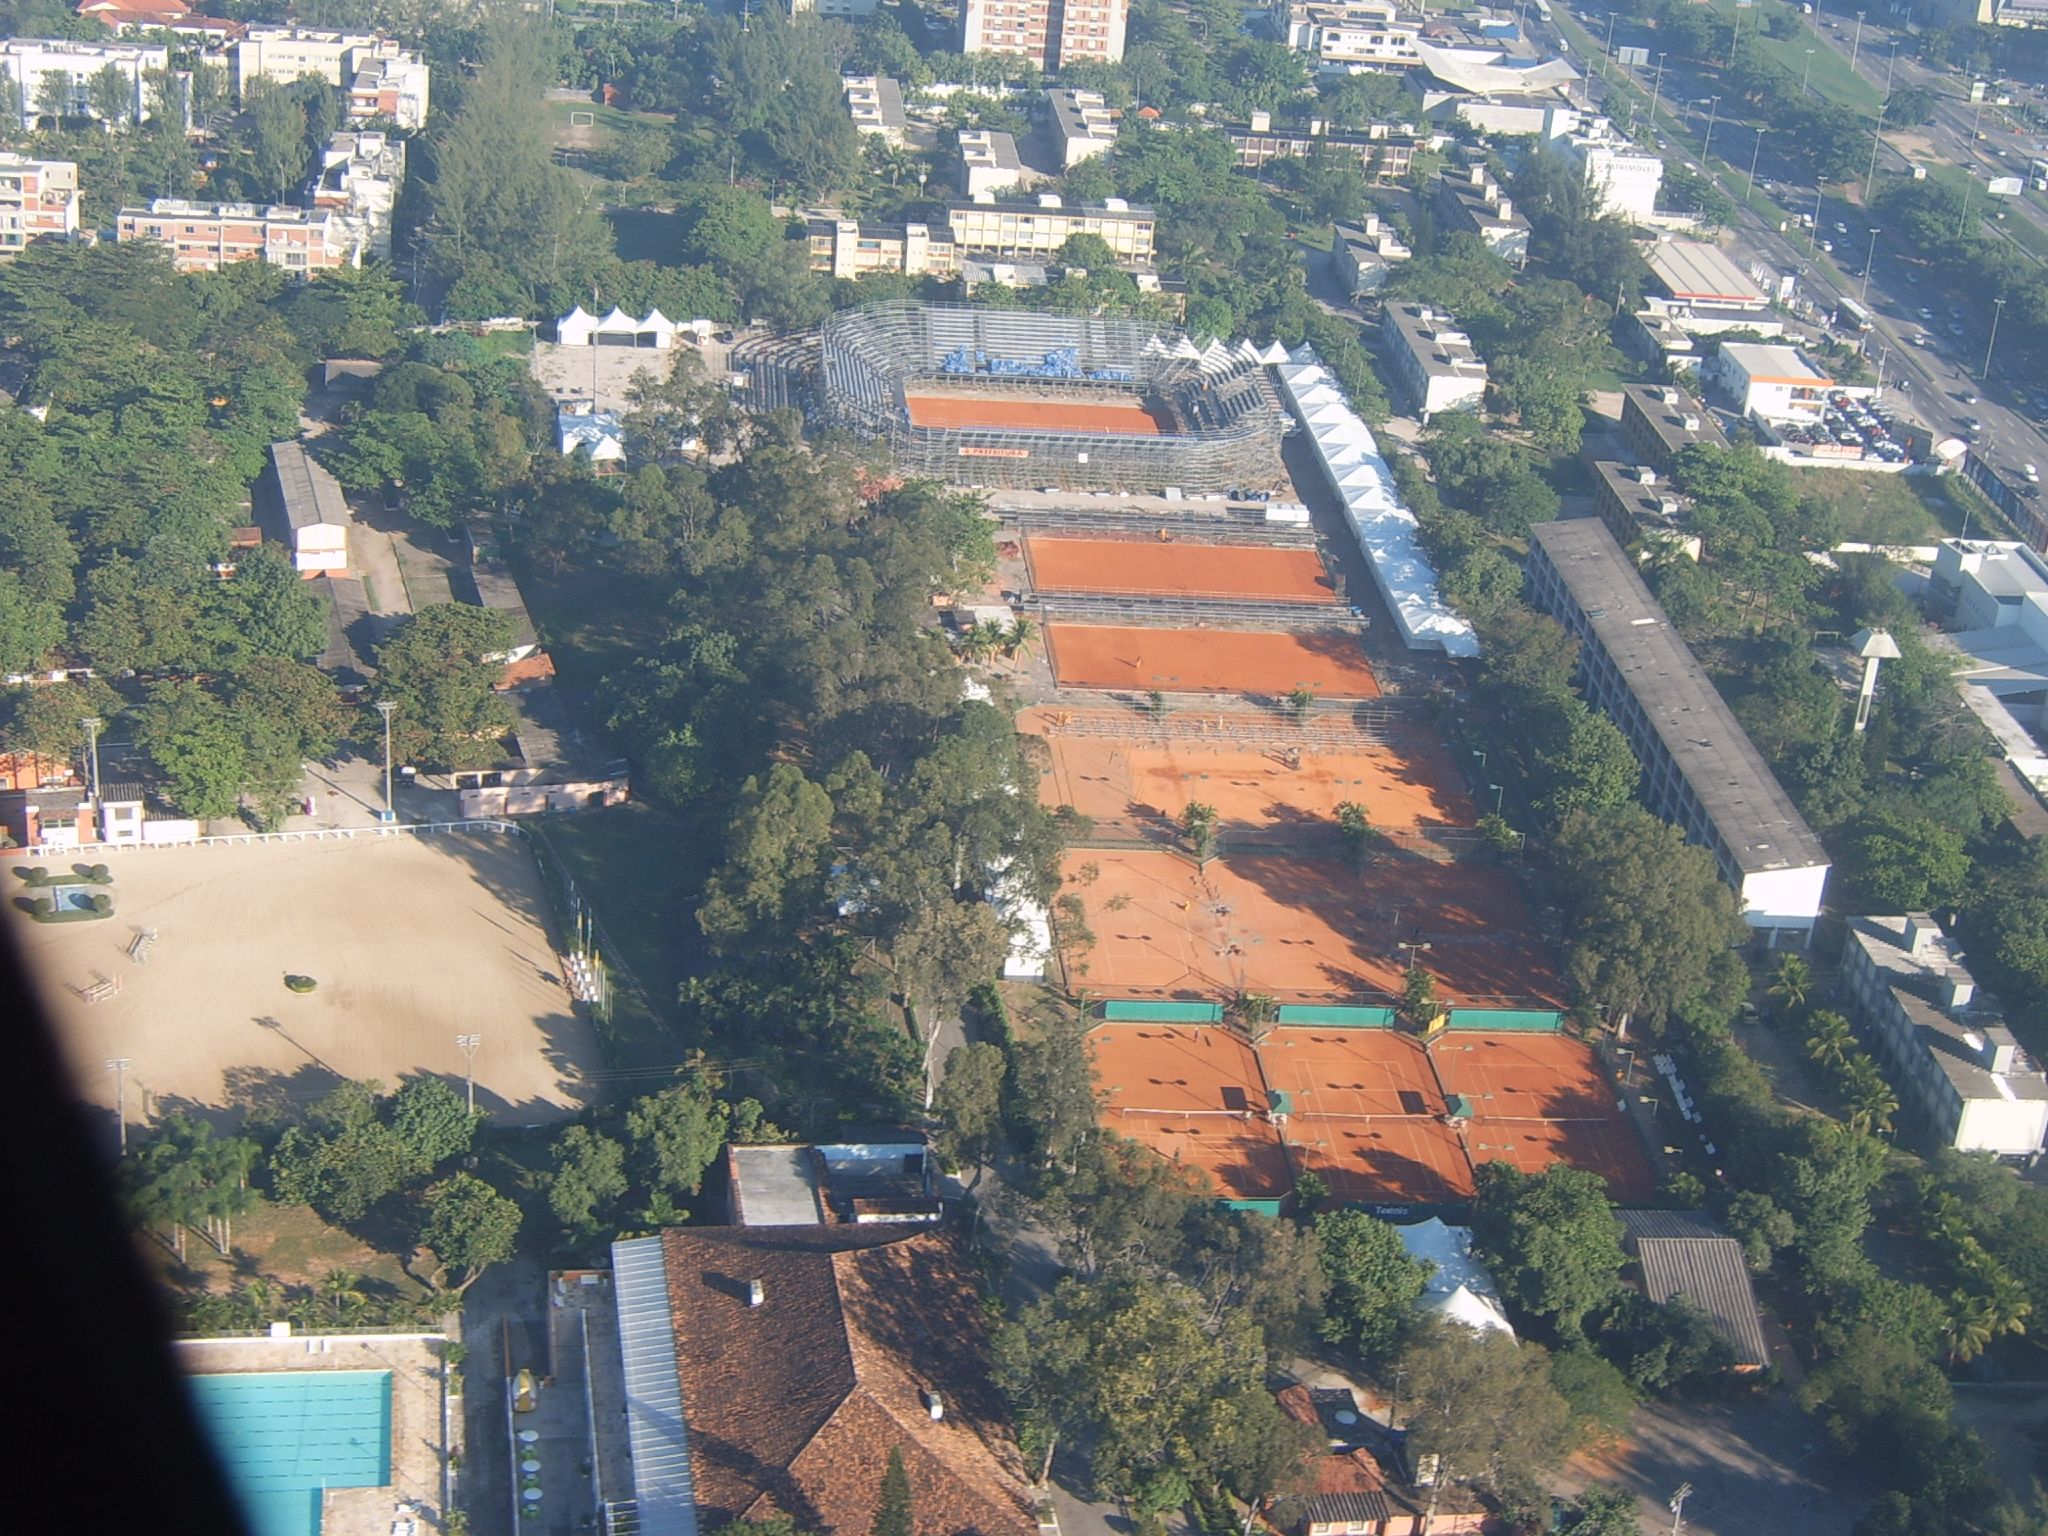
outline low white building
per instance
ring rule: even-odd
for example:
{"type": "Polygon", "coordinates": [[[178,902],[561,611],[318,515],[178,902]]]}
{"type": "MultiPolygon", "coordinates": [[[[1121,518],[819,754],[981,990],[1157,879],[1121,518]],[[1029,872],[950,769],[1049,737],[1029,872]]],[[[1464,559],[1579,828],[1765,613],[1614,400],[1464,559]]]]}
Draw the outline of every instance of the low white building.
{"type": "Polygon", "coordinates": [[[1957,944],[1926,914],[1850,918],[1839,985],[1855,1017],[1876,1037],[1901,1106],[1956,1150],[2032,1159],[2048,1138],[2048,1077],[2021,1049],[1996,1004],[1980,992],[1957,944]]]}
{"type": "Polygon", "coordinates": [[[1382,314],[1382,331],[1391,365],[1424,424],[1443,411],[1478,408],[1488,383],[1487,367],[1474,350],[1469,337],[1449,315],[1420,304],[1389,304],[1382,314]]]}
{"type": "Polygon", "coordinates": [[[2048,559],[2024,544],[2013,541],[1945,539],[1938,545],[1929,593],[1929,609],[1951,631],[1943,640],[1957,657],[1955,677],[1965,703],[1997,739],[2013,771],[2037,791],[2048,795],[2048,672],[2048,559]]]}
{"type": "Polygon", "coordinates": [[[1753,415],[1769,422],[1804,423],[1818,421],[1825,410],[1828,394],[1838,388],[1833,380],[1808,361],[1798,348],[1789,345],[1728,342],[1701,366],[1702,381],[1720,390],[1744,415],[1753,415]]]}
{"type": "Polygon", "coordinates": [[[651,350],[668,350],[675,346],[677,326],[656,307],[643,318],[635,319],[616,306],[604,317],[593,317],[579,305],[557,322],[557,342],[565,346],[610,346],[651,350]]]}
{"type": "Polygon", "coordinates": [[[572,401],[562,405],[558,411],[557,430],[559,451],[565,458],[583,450],[598,473],[619,472],[625,469],[626,449],[624,427],[615,413],[598,411],[590,401],[572,401]]]}
{"type": "Polygon", "coordinates": [[[996,194],[1015,189],[1023,181],[1024,169],[1012,134],[995,130],[963,129],[957,134],[962,163],[961,191],[970,198],[992,197],[996,194]]]}
{"type": "Polygon", "coordinates": [[[307,453],[298,440],[275,442],[271,448],[272,466],[280,491],[284,516],[291,543],[293,566],[302,578],[350,575],[348,536],[353,517],[339,482],[307,453]]]}
{"type": "Polygon", "coordinates": [[[907,116],[900,84],[895,78],[882,76],[844,76],[842,82],[849,115],[857,132],[877,137],[887,144],[901,146],[906,140],[907,116]]]}
{"type": "Polygon", "coordinates": [[[1113,147],[1118,134],[1118,114],[1108,106],[1102,94],[1093,91],[1053,89],[1046,91],[1054,137],[1060,147],[1062,169],[1068,169],[1113,147]]]}

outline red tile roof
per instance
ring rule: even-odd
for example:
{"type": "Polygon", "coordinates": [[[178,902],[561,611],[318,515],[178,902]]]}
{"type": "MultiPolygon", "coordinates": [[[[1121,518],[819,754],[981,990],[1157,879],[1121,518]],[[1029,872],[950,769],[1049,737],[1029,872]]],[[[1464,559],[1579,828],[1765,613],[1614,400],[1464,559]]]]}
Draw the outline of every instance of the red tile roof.
{"type": "Polygon", "coordinates": [[[662,1234],[700,1526],[781,1513],[826,1536],[865,1536],[871,1525],[890,1449],[901,1446],[913,1489],[916,1536],[1037,1536],[1032,1501],[999,1396],[988,1379],[986,1328],[975,1278],[946,1231],[888,1225],[796,1228],[679,1228],[662,1234]],[[944,1417],[931,1420],[925,1393],[939,1394],[944,1417]],[[750,1282],[763,1286],[762,1305],[748,1305],[750,1282]]]}

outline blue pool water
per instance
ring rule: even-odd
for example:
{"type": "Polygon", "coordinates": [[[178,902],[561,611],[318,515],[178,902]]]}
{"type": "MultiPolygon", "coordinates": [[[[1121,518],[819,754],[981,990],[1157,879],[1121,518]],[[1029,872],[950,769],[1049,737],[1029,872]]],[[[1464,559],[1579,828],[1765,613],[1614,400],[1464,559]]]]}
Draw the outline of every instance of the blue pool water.
{"type": "Polygon", "coordinates": [[[391,1373],[387,1371],[313,1371],[198,1376],[190,1380],[199,1411],[256,1536],[317,1536],[321,1521],[321,1493],[325,1488],[381,1486],[390,1481],[391,1421],[391,1373]]]}

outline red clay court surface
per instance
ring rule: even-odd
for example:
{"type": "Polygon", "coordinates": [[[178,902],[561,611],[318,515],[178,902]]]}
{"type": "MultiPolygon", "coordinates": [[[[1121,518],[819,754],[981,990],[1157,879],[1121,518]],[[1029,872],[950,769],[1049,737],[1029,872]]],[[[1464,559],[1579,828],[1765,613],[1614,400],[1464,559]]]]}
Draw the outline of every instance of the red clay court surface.
{"type": "Polygon", "coordinates": [[[1061,593],[1120,593],[1329,604],[1337,602],[1335,587],[1314,549],[1238,546],[1122,539],[1026,537],[1025,551],[1034,591],[1061,593]]]}
{"type": "Polygon", "coordinates": [[[1062,687],[1172,692],[1204,692],[1283,695],[1305,686],[1324,698],[1358,699],[1378,697],[1381,690],[1356,635],[1340,631],[1254,632],[1060,624],[1046,626],[1045,639],[1057,684],[1062,687]]]}
{"type": "Polygon", "coordinates": [[[1103,1125],[1180,1165],[1200,1169],[1214,1179],[1219,1195],[1241,1199],[1283,1199],[1292,1189],[1292,1178],[1277,1128],[1266,1118],[1268,1100],[1251,1046],[1238,1035],[1219,1028],[1197,1029],[1159,1024],[1106,1027],[1092,1035],[1098,1083],[1107,1091],[1101,1117],[1103,1125]]]}
{"type": "Polygon", "coordinates": [[[1533,934],[1529,913],[1511,881],[1492,867],[1401,858],[1384,860],[1361,875],[1344,859],[1239,854],[1212,860],[1203,872],[1178,851],[1076,848],[1065,857],[1065,892],[1080,896],[1094,945],[1065,953],[1069,984],[1107,997],[1210,1000],[1254,991],[1289,1001],[1393,1000],[1402,990],[1405,965],[1395,939],[1430,944],[1421,956],[1445,1005],[1559,1007],[1563,990],[1547,952],[1533,934]]]}
{"type": "Polygon", "coordinates": [[[1403,740],[1400,745],[1354,751],[1303,750],[1293,767],[1283,750],[1174,741],[1161,744],[1056,734],[1048,739],[1051,761],[1041,780],[1041,799],[1049,806],[1070,805],[1103,827],[1167,836],[1191,799],[1215,806],[1225,833],[1239,828],[1271,833],[1334,827],[1338,805],[1348,801],[1363,805],[1375,827],[1392,832],[1413,832],[1425,826],[1472,826],[1478,812],[1459,785],[1440,746],[1429,740],[1403,740]]]}
{"type": "Polygon", "coordinates": [[[1617,1201],[1643,1204],[1654,1196],[1651,1175],[1633,1130],[1622,1117],[1589,1048],[1567,1037],[1449,1031],[1430,1046],[1400,1031],[1289,1027],[1272,1030],[1257,1048],[1225,1028],[1151,1025],[1101,1025],[1092,1034],[1098,1084],[1107,1095],[1101,1123],[1176,1161],[1209,1172],[1223,1196],[1240,1199],[1278,1199],[1290,1189],[1293,1172],[1314,1169],[1339,1202],[1384,1206],[1454,1203],[1472,1198],[1474,1164],[1504,1159],[1531,1173],[1560,1160],[1602,1175],[1617,1201]],[[1510,1078],[1534,1086],[1536,1072],[1553,1072],[1565,1118],[1544,1120],[1478,1117],[1451,1123],[1444,1067],[1511,1060],[1510,1078]],[[1286,1095],[1287,1116],[1277,1128],[1265,1116],[1276,1094],[1286,1095]],[[1605,1095],[1581,1104],[1589,1085],[1605,1095]]]}
{"type": "Polygon", "coordinates": [[[979,428],[1001,430],[1083,432],[1139,436],[1159,436],[1171,431],[1171,425],[1161,415],[1138,403],[1114,404],[1032,400],[950,394],[905,397],[905,404],[912,426],[943,429],[979,428]]]}

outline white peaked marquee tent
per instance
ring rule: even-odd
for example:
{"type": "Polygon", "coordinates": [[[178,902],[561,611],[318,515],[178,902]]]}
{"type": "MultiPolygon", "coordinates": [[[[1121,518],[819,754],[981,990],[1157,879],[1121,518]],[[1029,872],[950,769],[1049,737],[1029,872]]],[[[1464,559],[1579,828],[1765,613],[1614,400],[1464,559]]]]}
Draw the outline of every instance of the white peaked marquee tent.
{"type": "Polygon", "coordinates": [[[1471,1254],[1470,1228],[1448,1226],[1438,1218],[1396,1229],[1410,1255],[1436,1267],[1416,1306],[1474,1329],[1514,1332],[1501,1306],[1493,1277],[1471,1254]]]}
{"type": "Polygon", "coordinates": [[[644,318],[634,319],[616,306],[604,317],[593,317],[579,305],[557,322],[557,340],[563,346],[602,345],[666,350],[674,347],[678,326],[657,309],[651,309],[644,318]]]}
{"type": "Polygon", "coordinates": [[[1441,597],[1436,572],[1420,548],[1416,518],[1399,500],[1393,476],[1372,435],[1312,350],[1305,346],[1288,355],[1276,370],[1290,405],[1309,434],[1325,476],[1343,504],[1346,518],[1408,649],[1439,651],[1451,657],[1476,657],[1479,647],[1474,630],[1441,597]]]}

